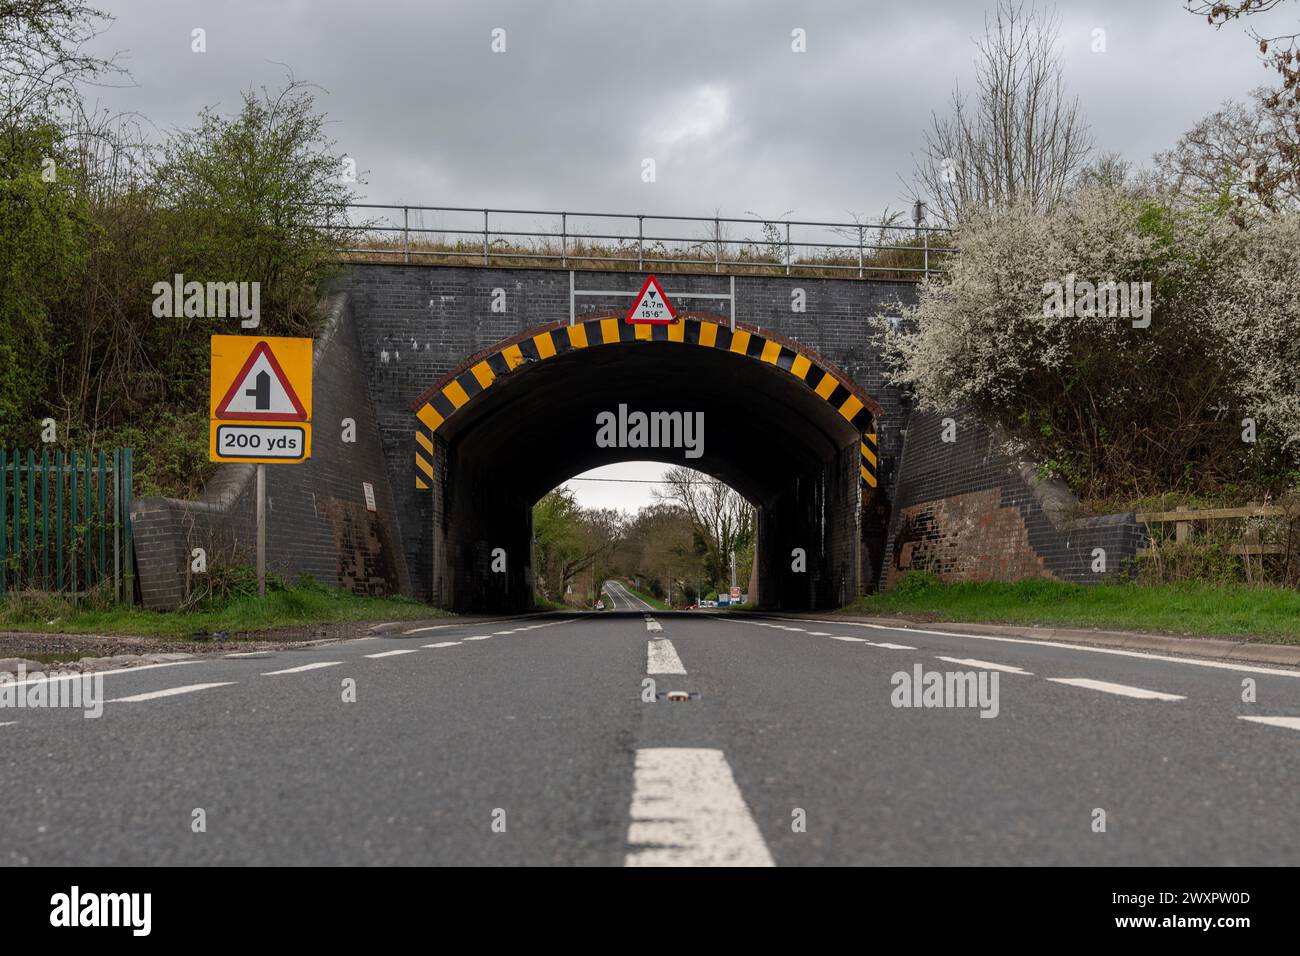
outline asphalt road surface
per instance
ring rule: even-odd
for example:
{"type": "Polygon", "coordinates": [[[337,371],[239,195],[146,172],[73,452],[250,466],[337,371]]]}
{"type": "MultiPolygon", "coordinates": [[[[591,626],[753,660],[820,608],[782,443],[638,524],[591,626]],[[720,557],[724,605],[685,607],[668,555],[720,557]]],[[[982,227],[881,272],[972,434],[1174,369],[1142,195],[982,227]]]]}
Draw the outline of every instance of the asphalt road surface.
{"type": "Polygon", "coordinates": [[[654,613],[655,609],[650,606],[647,602],[633,594],[620,582],[613,580],[609,580],[604,583],[604,592],[610,596],[611,602],[610,610],[628,610],[654,613]]]}
{"type": "Polygon", "coordinates": [[[382,636],[308,649],[209,659],[108,673],[103,716],[93,720],[72,709],[0,709],[0,861],[9,864],[1117,864],[1300,864],[1300,671],[928,631],[700,612],[655,615],[607,611],[401,627],[382,636]],[[988,694],[974,706],[901,706],[899,674],[912,675],[929,671],[982,674],[988,694]],[[1243,682],[1254,682],[1255,703],[1243,701],[1243,682]]]}

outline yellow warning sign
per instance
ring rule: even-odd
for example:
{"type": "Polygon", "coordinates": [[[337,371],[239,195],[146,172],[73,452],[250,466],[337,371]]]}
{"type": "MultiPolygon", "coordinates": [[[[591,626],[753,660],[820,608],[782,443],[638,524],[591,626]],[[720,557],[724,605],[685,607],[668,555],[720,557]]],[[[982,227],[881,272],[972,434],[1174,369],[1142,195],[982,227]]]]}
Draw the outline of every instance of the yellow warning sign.
{"type": "Polygon", "coordinates": [[[296,463],[310,458],[312,398],[312,338],[237,336],[211,336],[210,423],[210,461],[227,462],[296,463]]]}

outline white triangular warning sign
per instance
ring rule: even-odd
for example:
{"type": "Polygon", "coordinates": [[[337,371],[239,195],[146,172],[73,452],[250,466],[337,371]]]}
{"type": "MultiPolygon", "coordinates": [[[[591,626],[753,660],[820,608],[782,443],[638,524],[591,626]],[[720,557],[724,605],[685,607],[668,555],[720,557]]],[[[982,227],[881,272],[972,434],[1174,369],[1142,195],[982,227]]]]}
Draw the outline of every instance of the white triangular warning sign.
{"type": "Polygon", "coordinates": [[[654,276],[649,274],[625,320],[630,324],[668,324],[676,321],[677,313],[654,276]]]}
{"type": "Polygon", "coordinates": [[[215,412],[215,418],[263,421],[307,421],[307,413],[267,342],[258,342],[215,412]]]}

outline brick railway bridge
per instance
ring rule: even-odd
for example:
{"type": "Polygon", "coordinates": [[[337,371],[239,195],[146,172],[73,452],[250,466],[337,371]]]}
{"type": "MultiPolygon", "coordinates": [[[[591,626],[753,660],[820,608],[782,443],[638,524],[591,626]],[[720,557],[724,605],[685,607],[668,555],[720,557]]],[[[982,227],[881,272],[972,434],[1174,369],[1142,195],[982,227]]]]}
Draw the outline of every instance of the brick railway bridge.
{"type": "MultiPolygon", "coordinates": [[[[913,412],[905,395],[885,383],[880,347],[869,320],[916,301],[917,282],[869,275],[860,228],[856,262],[799,276],[788,236],[784,269],[755,275],[752,262],[715,260],[716,272],[701,272],[699,259],[646,262],[644,234],[626,269],[568,270],[567,234],[554,262],[504,266],[485,227],[482,262],[467,265],[465,252],[413,255],[406,211],[398,262],[353,262],[325,297],[326,326],[316,339],[313,458],[307,464],[268,468],[268,565],[363,593],[404,593],[453,610],[509,611],[532,607],[531,507],[547,491],[591,467],[629,459],[684,464],[727,482],[757,507],[758,542],[751,588],[761,606],[785,609],[831,608],[891,582],[899,572],[924,567],[951,579],[1041,576],[1094,581],[1093,549],[1105,548],[1110,575],[1139,547],[1141,534],[1132,514],[1072,521],[1068,491],[1034,478],[1032,466],[1006,460],[993,433],[957,409],[958,441],[941,441],[941,414],[913,412]],[[624,405],[631,411],[704,413],[703,456],[686,460],[681,448],[605,448],[595,442],[597,415],[624,405]],[[674,324],[636,327],[622,320],[651,267],[679,312],[674,324]],[[507,555],[505,572],[491,569],[498,547],[507,555]],[[344,440],[343,420],[355,421],[355,441],[344,440]],[[806,554],[806,569],[792,569],[796,547],[806,554]]],[[[253,541],[251,465],[226,465],[198,502],[141,498],[133,508],[142,596],[147,606],[174,607],[186,594],[189,549],[203,545],[214,556],[240,559],[253,541]]]]}

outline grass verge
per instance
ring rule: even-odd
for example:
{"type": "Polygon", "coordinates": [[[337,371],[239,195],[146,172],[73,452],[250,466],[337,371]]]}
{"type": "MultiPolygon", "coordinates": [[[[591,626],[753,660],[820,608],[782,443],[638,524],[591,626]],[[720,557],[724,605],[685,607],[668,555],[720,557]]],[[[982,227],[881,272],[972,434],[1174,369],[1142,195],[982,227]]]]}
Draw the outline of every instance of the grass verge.
{"type": "Polygon", "coordinates": [[[382,598],[366,597],[313,585],[302,585],[269,591],[264,597],[237,595],[187,611],[157,612],[129,606],[81,607],[74,609],[71,603],[59,596],[26,593],[0,603],[0,630],[51,633],[186,637],[198,633],[243,633],[342,622],[404,620],[442,616],[442,611],[402,597],[382,598]]]}
{"type": "Polygon", "coordinates": [[[1083,585],[1040,579],[1013,582],[973,582],[944,584],[931,574],[914,572],[903,577],[893,591],[867,596],[844,608],[844,613],[908,616],[940,621],[1090,627],[1212,637],[1234,637],[1269,643],[1300,644],[1300,591],[1276,587],[1185,583],[1156,585],[1116,584],[1083,585]]]}

